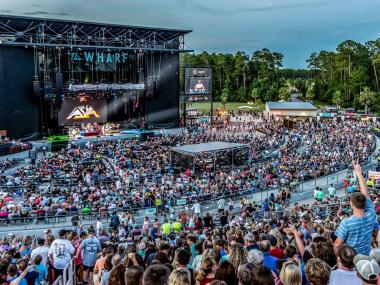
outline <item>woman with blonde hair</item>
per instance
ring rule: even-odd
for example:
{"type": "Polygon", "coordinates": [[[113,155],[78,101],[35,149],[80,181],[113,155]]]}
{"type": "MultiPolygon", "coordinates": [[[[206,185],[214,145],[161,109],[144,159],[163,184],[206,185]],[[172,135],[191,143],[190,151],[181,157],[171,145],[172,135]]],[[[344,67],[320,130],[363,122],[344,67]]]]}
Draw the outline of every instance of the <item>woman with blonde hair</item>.
{"type": "Polygon", "coordinates": [[[179,269],[175,269],[170,275],[169,280],[169,285],[191,285],[191,278],[189,270],[188,270],[184,268],[177,268],[179,269]]]}
{"type": "Polygon", "coordinates": [[[205,285],[211,282],[215,279],[215,276],[213,270],[214,266],[214,262],[212,258],[208,256],[203,259],[199,270],[196,277],[197,285],[205,285]]]}
{"type": "Polygon", "coordinates": [[[239,243],[235,243],[235,244],[230,245],[229,252],[228,260],[234,267],[236,271],[238,270],[239,266],[248,262],[247,260],[248,252],[247,250],[243,245],[239,243]]]}
{"type": "Polygon", "coordinates": [[[280,280],[283,285],[301,285],[302,283],[302,276],[300,267],[293,261],[286,261],[282,266],[282,268],[280,274],[280,280]]]}

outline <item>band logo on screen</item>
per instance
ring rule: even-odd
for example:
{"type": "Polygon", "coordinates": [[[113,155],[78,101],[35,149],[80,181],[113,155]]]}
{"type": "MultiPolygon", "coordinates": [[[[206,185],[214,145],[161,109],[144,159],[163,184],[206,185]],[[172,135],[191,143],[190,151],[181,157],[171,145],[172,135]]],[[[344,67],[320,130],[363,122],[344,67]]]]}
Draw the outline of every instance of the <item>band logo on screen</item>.
{"type": "Polygon", "coordinates": [[[63,101],[61,109],[58,114],[58,121],[60,125],[72,125],[78,123],[101,123],[107,121],[107,103],[106,99],[90,99],[81,97],[79,98],[68,98],[63,101]]]}
{"type": "Polygon", "coordinates": [[[87,105],[85,106],[81,106],[75,107],[68,117],[65,119],[70,120],[90,119],[92,117],[98,118],[100,117],[99,115],[91,106],[87,105]]]}

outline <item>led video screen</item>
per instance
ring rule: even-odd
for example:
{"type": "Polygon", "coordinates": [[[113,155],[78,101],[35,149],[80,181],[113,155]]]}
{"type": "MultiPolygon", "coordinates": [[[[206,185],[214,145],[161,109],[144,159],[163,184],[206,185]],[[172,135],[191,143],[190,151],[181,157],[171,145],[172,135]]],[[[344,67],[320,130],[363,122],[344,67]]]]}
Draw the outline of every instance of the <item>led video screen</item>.
{"type": "Polygon", "coordinates": [[[192,95],[211,94],[212,92],[212,69],[210,68],[185,68],[185,94],[188,95],[192,95]]]}
{"type": "Polygon", "coordinates": [[[58,114],[58,122],[61,126],[65,125],[69,125],[85,123],[101,123],[107,121],[107,103],[106,99],[93,99],[85,97],[80,98],[66,98],[62,103],[62,107],[58,114]]]}
{"type": "Polygon", "coordinates": [[[210,94],[211,92],[211,82],[210,78],[206,77],[205,78],[201,77],[190,77],[189,80],[189,88],[187,94],[210,94]]]}

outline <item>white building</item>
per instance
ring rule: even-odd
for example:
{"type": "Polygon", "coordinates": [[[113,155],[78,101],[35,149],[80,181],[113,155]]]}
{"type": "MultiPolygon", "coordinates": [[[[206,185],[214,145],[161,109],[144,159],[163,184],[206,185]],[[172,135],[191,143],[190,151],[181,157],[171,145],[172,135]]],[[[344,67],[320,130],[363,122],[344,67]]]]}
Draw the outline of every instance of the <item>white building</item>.
{"type": "Polygon", "coordinates": [[[318,113],[318,108],[317,108],[309,102],[266,102],[266,114],[271,117],[286,119],[302,119],[300,120],[311,118],[316,118],[318,113]]]}

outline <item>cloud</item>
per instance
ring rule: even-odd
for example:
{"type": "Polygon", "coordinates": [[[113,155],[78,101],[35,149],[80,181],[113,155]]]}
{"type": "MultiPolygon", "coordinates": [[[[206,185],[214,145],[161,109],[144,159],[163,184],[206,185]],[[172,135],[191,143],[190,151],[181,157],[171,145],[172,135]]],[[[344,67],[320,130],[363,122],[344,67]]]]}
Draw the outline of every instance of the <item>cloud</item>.
{"type": "Polygon", "coordinates": [[[260,7],[244,9],[245,10],[240,10],[240,12],[252,12],[271,11],[275,11],[292,9],[309,8],[314,8],[327,6],[328,3],[323,1],[318,1],[320,2],[300,3],[287,4],[279,5],[272,5],[260,7]]]}
{"type": "Polygon", "coordinates": [[[13,13],[12,12],[12,11],[8,9],[2,9],[4,10],[0,10],[0,13],[7,14],[13,13]]]}
{"type": "Polygon", "coordinates": [[[42,11],[35,11],[31,12],[25,12],[22,14],[27,15],[48,15],[52,14],[50,12],[42,11]]]}
{"type": "Polygon", "coordinates": [[[39,11],[34,11],[30,12],[25,12],[22,14],[30,16],[44,15],[48,15],[63,16],[69,15],[69,13],[63,12],[55,12],[39,11]]]}

